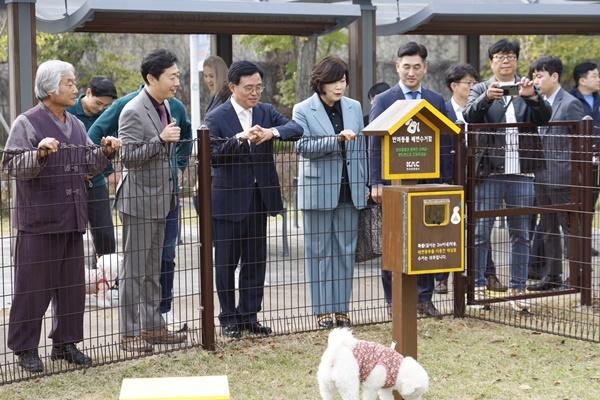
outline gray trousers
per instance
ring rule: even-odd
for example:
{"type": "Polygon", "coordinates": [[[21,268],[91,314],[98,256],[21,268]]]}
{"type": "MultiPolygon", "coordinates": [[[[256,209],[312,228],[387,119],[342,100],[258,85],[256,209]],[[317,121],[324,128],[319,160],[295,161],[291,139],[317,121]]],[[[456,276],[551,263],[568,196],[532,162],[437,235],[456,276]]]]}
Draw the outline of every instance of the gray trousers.
{"type": "Polygon", "coordinates": [[[304,231],[305,267],[310,280],[310,288],[313,313],[317,314],[333,313],[337,312],[344,313],[348,312],[352,289],[354,261],[358,232],[358,225],[359,211],[350,203],[340,203],[334,210],[303,210],[304,231]]]}
{"type": "Polygon", "coordinates": [[[142,330],[160,329],[164,324],[160,312],[160,288],[159,281],[161,269],[161,258],[165,231],[166,219],[145,219],[122,213],[121,217],[123,224],[123,267],[119,274],[119,304],[120,330],[121,336],[138,336],[142,330]]]}

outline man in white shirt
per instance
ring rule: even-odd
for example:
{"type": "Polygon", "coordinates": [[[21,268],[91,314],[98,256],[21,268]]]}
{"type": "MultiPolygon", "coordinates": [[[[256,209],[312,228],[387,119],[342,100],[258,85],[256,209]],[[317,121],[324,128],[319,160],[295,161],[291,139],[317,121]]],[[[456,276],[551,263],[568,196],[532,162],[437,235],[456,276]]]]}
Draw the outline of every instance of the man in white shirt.
{"type": "MultiPolygon", "coordinates": [[[[478,178],[475,189],[475,206],[478,211],[501,209],[503,202],[508,207],[532,207],[534,199],[533,173],[543,168],[544,160],[540,158],[541,142],[539,136],[532,132],[526,135],[520,135],[516,129],[506,129],[500,133],[485,132],[470,135],[469,146],[475,146],[475,172],[478,178]]],[[[472,87],[464,116],[467,123],[495,123],[530,122],[540,126],[546,124],[551,117],[551,108],[528,78],[516,76],[520,46],[518,42],[501,39],[488,49],[488,54],[493,77],[472,87]],[[501,86],[518,84],[518,94],[514,96],[507,95],[501,86]]],[[[510,293],[517,296],[525,292],[530,249],[529,234],[529,218],[526,214],[508,217],[511,247],[510,262],[510,293]]],[[[494,218],[481,218],[475,221],[475,246],[476,294],[485,294],[485,281],[484,272],[490,245],[490,239],[494,218]]],[[[514,304],[522,311],[526,309],[523,302],[514,304]]]]}
{"type": "MultiPolygon", "coordinates": [[[[572,128],[565,126],[554,126],[547,128],[539,128],[547,167],[535,173],[536,186],[535,190],[537,206],[543,206],[570,203],[571,182],[571,142],[572,128]]],[[[561,226],[565,241],[565,254],[568,250],[569,226],[568,213],[544,213],[541,217],[535,231],[530,266],[535,275],[540,277],[540,283],[528,286],[528,290],[541,291],[557,289],[562,285],[562,260],[563,256],[559,226],[561,226]]],[[[551,56],[544,56],[535,61],[530,68],[533,80],[552,107],[552,114],[551,121],[574,121],[581,120],[585,115],[583,107],[579,100],[562,88],[560,81],[563,68],[563,64],[559,58],[551,56]]]]}

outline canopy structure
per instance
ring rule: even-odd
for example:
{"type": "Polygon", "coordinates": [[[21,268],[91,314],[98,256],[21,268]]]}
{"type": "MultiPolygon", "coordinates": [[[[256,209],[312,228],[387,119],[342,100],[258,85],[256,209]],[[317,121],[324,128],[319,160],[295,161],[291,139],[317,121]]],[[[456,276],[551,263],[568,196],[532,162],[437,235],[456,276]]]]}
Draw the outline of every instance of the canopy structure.
{"type": "Polygon", "coordinates": [[[600,33],[600,4],[593,1],[547,0],[496,0],[492,1],[480,0],[434,0],[427,2],[398,3],[394,0],[374,0],[374,4],[377,8],[377,35],[414,34],[447,35],[497,35],[534,34],[585,34],[600,33]]]}
{"type": "Polygon", "coordinates": [[[181,34],[201,33],[212,34],[258,34],[277,35],[282,34],[307,36],[326,33],[346,26],[360,16],[360,6],[351,4],[329,4],[273,1],[215,0],[178,0],[164,1],[130,0],[37,0],[36,5],[37,30],[53,33],[69,31],[84,32],[181,34]]]}

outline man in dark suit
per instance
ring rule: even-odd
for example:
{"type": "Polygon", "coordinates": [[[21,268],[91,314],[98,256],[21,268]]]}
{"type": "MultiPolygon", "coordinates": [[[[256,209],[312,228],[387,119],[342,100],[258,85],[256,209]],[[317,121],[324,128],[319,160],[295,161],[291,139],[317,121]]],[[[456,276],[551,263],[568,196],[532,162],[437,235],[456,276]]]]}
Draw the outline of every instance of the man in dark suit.
{"type": "MultiPolygon", "coordinates": [[[[469,146],[475,146],[475,161],[478,180],[475,189],[475,207],[481,211],[502,208],[502,201],[513,207],[532,207],[534,199],[533,173],[543,168],[542,147],[539,136],[532,131],[522,135],[517,129],[507,128],[505,132],[492,134],[485,133],[469,136],[469,146]]],[[[470,92],[467,108],[463,114],[467,123],[505,123],[530,122],[540,125],[546,124],[551,117],[551,107],[543,98],[539,91],[528,78],[516,76],[520,46],[518,42],[501,39],[488,48],[491,69],[494,75],[491,79],[473,86],[470,92]],[[503,85],[518,85],[518,95],[512,96],[504,93],[503,85]]],[[[519,295],[525,292],[530,249],[529,234],[529,219],[527,215],[508,217],[511,244],[510,267],[511,271],[510,286],[512,294],[519,295]]],[[[493,218],[482,218],[475,221],[476,271],[476,298],[486,297],[484,273],[490,244],[490,237],[493,226],[493,218]]],[[[510,303],[519,311],[527,311],[527,305],[523,300],[510,303]]]]}
{"type": "MultiPolygon", "coordinates": [[[[573,75],[575,87],[571,92],[581,103],[583,107],[585,115],[591,116],[594,121],[594,132],[596,139],[594,145],[596,154],[600,145],[597,140],[600,135],[600,74],[598,70],[598,66],[595,62],[587,61],[574,66],[573,75]]],[[[593,167],[593,181],[595,185],[593,192],[592,205],[596,204],[600,190],[597,186],[600,179],[598,177],[598,166],[596,163],[593,167]]],[[[595,257],[600,255],[600,251],[592,247],[592,255],[595,257]]]]}
{"type": "Polygon", "coordinates": [[[233,63],[228,74],[229,87],[232,93],[230,99],[207,115],[206,124],[210,130],[212,165],[214,172],[212,183],[212,200],[215,253],[216,282],[221,311],[219,316],[224,336],[239,338],[243,330],[261,334],[271,334],[271,328],[260,324],[256,318],[262,304],[266,266],[266,231],[267,215],[277,215],[283,208],[279,182],[273,158],[273,139],[290,140],[301,138],[303,131],[299,124],[281,115],[272,105],[259,102],[263,89],[263,72],[253,63],[246,61],[233,63]],[[234,277],[236,268],[240,259],[239,290],[239,302],[236,307],[234,277]]]}
{"type": "MultiPolygon", "coordinates": [[[[427,72],[427,49],[422,45],[414,42],[410,42],[398,49],[398,58],[395,65],[399,76],[399,83],[376,97],[370,113],[370,122],[376,118],[397,100],[414,99],[425,99],[441,112],[446,115],[446,106],[441,95],[424,87],[421,83],[427,72]]],[[[370,166],[371,196],[374,201],[379,203],[382,199],[383,186],[390,183],[382,179],[381,162],[381,152],[382,142],[381,137],[370,137],[370,166]]],[[[418,276],[418,313],[439,318],[441,314],[431,301],[434,287],[434,278],[432,274],[418,276]]],[[[452,156],[449,152],[452,147],[450,138],[444,134],[441,145],[441,176],[452,176],[453,166],[452,156]]],[[[382,271],[382,279],[386,301],[389,305],[391,302],[391,273],[387,271],[382,271]]]]}
{"type": "MultiPolygon", "coordinates": [[[[564,126],[556,126],[547,128],[539,128],[546,161],[546,168],[535,173],[535,180],[537,184],[535,189],[537,206],[568,203],[570,199],[571,171],[571,128],[564,126]]],[[[554,213],[550,214],[542,214],[535,233],[532,251],[532,256],[543,255],[539,263],[530,263],[530,268],[541,267],[540,271],[535,271],[537,276],[541,276],[541,280],[538,284],[528,286],[528,290],[541,291],[550,290],[558,288],[562,285],[562,250],[559,227],[561,227],[564,237],[566,251],[568,252],[568,237],[569,233],[568,214],[564,213],[554,213]]],[[[551,56],[544,56],[535,61],[531,67],[534,84],[539,87],[543,95],[552,107],[551,121],[569,121],[581,119],[586,115],[579,100],[561,88],[560,80],[563,69],[563,64],[559,58],[551,56]]]]}

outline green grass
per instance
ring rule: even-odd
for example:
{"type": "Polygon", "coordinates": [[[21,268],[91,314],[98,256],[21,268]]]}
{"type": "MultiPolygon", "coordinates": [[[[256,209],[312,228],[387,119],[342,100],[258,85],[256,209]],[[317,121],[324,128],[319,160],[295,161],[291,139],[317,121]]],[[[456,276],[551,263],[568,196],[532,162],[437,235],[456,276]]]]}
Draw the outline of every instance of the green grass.
{"type": "MultiPolygon", "coordinates": [[[[474,320],[456,320],[448,318],[442,321],[419,321],[419,360],[430,373],[431,389],[425,399],[506,399],[591,400],[600,398],[600,345],[474,320]]],[[[217,352],[211,353],[195,349],[157,356],[9,385],[0,389],[0,399],[118,399],[121,381],[124,377],[148,377],[228,374],[232,399],[319,399],[315,373],[326,343],[327,331],[308,333],[262,339],[250,339],[220,344],[217,352]]],[[[389,344],[391,340],[389,323],[356,328],[354,334],[360,338],[389,344]]]]}

